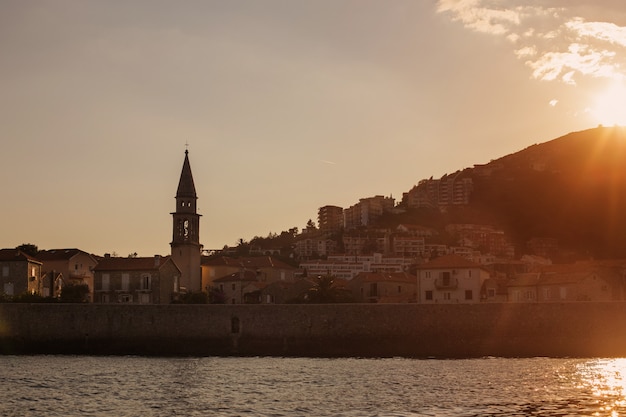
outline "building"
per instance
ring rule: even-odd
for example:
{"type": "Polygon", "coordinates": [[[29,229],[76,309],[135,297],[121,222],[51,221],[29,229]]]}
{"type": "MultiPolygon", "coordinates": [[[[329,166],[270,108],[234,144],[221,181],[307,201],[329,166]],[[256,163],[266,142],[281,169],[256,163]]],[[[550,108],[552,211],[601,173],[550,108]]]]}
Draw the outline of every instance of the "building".
{"type": "Polygon", "coordinates": [[[446,255],[417,266],[419,294],[419,303],[479,303],[483,297],[482,291],[484,282],[490,278],[490,273],[478,264],[456,255],[446,255]]]}
{"type": "Polygon", "coordinates": [[[318,227],[320,232],[324,235],[329,235],[338,232],[343,228],[344,224],[343,207],[328,205],[318,208],[318,227]]]}
{"type": "Polygon", "coordinates": [[[261,303],[266,304],[281,304],[297,302],[301,302],[306,299],[306,295],[315,285],[314,281],[304,278],[291,282],[277,281],[269,284],[262,289],[260,295],[261,303]]]}
{"type": "Polygon", "coordinates": [[[173,219],[173,227],[171,247],[171,258],[181,271],[180,282],[180,292],[202,291],[202,279],[201,260],[202,246],[199,241],[200,216],[197,212],[197,197],[188,155],[187,149],[176,194],[176,211],[172,213],[173,219]]]}
{"type": "Polygon", "coordinates": [[[179,285],[181,272],[170,256],[162,257],[158,255],[150,257],[122,258],[105,255],[94,269],[94,303],[128,303],[151,304],[167,304],[175,300],[179,292],[179,285]]]}
{"type": "Polygon", "coordinates": [[[365,272],[382,272],[389,273],[402,272],[408,269],[414,261],[413,259],[404,257],[392,257],[384,256],[378,252],[372,255],[349,256],[351,255],[334,255],[330,256],[325,260],[313,260],[300,263],[302,274],[311,277],[330,275],[336,278],[350,280],[360,273],[365,272]]]}
{"type": "Polygon", "coordinates": [[[348,284],[348,286],[352,293],[355,302],[380,303],[415,303],[417,299],[417,277],[405,272],[384,273],[376,272],[362,272],[355,276],[348,284]]]}
{"type": "Polygon", "coordinates": [[[461,246],[476,249],[480,249],[484,252],[509,259],[513,258],[515,254],[514,246],[502,230],[497,229],[489,225],[467,224],[451,224],[446,227],[446,231],[455,237],[457,241],[461,246]]]}
{"type": "Polygon", "coordinates": [[[259,280],[256,271],[247,269],[243,269],[218,278],[213,281],[213,286],[219,289],[224,295],[225,302],[229,304],[258,303],[259,301],[251,299],[250,294],[259,291],[259,286],[250,286],[250,284],[258,284],[259,280]]]}
{"type": "Polygon", "coordinates": [[[540,271],[518,274],[507,284],[508,301],[516,303],[523,302],[558,302],[591,301],[597,302],[606,301],[614,301],[622,299],[624,290],[624,272],[617,269],[591,264],[567,264],[565,265],[552,265],[540,267],[540,271]]]}
{"type": "Polygon", "coordinates": [[[390,253],[391,243],[390,234],[385,230],[373,230],[371,229],[366,231],[354,230],[345,232],[342,237],[342,241],[344,248],[344,252],[349,255],[367,255],[375,253],[390,253]]]}
{"type": "Polygon", "coordinates": [[[244,270],[254,271],[256,280],[269,283],[277,281],[284,281],[289,282],[294,281],[298,269],[290,265],[271,256],[264,256],[235,258],[223,256],[202,259],[202,280],[203,290],[207,290],[210,286],[216,286],[216,280],[230,275],[239,273],[244,270]]]}
{"type": "Polygon", "coordinates": [[[445,175],[439,179],[426,179],[422,180],[408,192],[403,194],[403,201],[408,208],[439,208],[450,205],[465,205],[469,204],[471,194],[473,190],[473,180],[463,171],[449,175],[445,175]]]}
{"type": "Polygon", "coordinates": [[[395,204],[395,200],[391,197],[386,197],[379,195],[378,196],[360,199],[358,203],[344,210],[344,225],[345,229],[352,229],[364,226],[370,226],[385,213],[393,211],[395,204]]]}
{"type": "Polygon", "coordinates": [[[51,296],[58,297],[63,286],[68,284],[79,285],[83,284],[88,286],[89,290],[89,300],[93,302],[94,281],[93,268],[97,265],[98,261],[93,255],[79,249],[73,248],[66,249],[57,249],[43,250],[38,252],[37,257],[42,263],[42,280],[43,282],[41,295],[45,297],[51,296]]]}
{"type": "Polygon", "coordinates": [[[42,264],[37,258],[33,257],[18,249],[0,249],[0,289],[3,296],[13,296],[26,293],[35,294],[41,294],[42,281],[41,280],[41,270],[42,264]]]}
{"type": "Polygon", "coordinates": [[[298,259],[306,259],[317,258],[330,255],[336,253],[338,245],[336,241],[326,238],[322,234],[318,234],[315,236],[310,237],[305,235],[299,238],[294,245],[294,252],[298,259]]]}

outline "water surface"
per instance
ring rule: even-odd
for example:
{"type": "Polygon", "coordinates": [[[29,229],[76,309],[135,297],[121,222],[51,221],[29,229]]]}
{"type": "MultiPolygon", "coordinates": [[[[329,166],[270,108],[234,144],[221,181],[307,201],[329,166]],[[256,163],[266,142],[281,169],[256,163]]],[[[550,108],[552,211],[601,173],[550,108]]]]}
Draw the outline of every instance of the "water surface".
{"type": "Polygon", "coordinates": [[[584,415],[611,416],[626,415],[626,359],[511,359],[491,358],[460,360],[374,359],[248,358],[168,358],[57,356],[0,356],[0,415],[7,416],[356,416],[549,416],[584,415]]]}

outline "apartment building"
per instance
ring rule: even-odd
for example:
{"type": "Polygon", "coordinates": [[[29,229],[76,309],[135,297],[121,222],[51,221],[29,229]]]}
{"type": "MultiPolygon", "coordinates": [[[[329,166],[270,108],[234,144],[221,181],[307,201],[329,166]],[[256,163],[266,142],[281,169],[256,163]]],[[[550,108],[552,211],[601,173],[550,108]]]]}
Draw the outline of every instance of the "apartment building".
{"type": "Polygon", "coordinates": [[[377,219],[381,217],[383,213],[392,211],[395,206],[395,198],[378,195],[378,196],[360,199],[358,203],[344,210],[344,223],[345,229],[352,229],[364,226],[369,226],[374,223],[377,219]]]}
{"type": "Polygon", "coordinates": [[[342,207],[336,206],[329,205],[318,208],[318,228],[320,232],[324,235],[329,235],[340,231],[344,226],[344,211],[342,207]]]}

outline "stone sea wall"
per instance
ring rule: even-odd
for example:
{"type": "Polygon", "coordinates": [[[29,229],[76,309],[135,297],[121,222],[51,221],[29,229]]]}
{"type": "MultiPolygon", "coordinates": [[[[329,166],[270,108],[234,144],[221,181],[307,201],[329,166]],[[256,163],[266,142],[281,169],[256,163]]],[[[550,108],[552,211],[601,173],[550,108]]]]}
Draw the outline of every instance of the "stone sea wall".
{"type": "Polygon", "coordinates": [[[491,304],[466,305],[368,304],[320,305],[154,305],[0,304],[0,354],[62,353],[80,354],[201,355],[333,356],[387,357],[392,356],[454,358],[493,356],[516,357],[550,356],[557,357],[607,357],[626,356],[626,302],[609,303],[491,304]]]}

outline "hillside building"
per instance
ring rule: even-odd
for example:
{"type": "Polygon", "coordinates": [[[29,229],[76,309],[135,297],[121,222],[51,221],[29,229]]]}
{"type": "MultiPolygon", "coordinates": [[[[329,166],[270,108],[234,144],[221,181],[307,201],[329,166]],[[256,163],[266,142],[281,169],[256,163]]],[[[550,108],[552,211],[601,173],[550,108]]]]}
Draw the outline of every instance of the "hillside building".
{"type": "Polygon", "coordinates": [[[344,221],[343,208],[336,206],[329,205],[318,208],[318,228],[320,232],[324,235],[332,234],[338,232],[342,229],[344,225],[344,221]]]}
{"type": "Polygon", "coordinates": [[[395,200],[391,197],[386,197],[379,195],[378,196],[360,199],[358,203],[344,210],[344,223],[345,229],[352,229],[364,226],[369,226],[371,225],[386,212],[391,212],[395,205],[395,200]]]}

